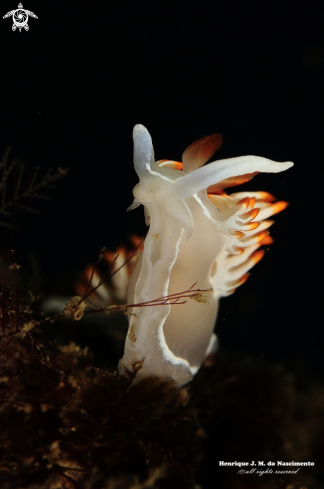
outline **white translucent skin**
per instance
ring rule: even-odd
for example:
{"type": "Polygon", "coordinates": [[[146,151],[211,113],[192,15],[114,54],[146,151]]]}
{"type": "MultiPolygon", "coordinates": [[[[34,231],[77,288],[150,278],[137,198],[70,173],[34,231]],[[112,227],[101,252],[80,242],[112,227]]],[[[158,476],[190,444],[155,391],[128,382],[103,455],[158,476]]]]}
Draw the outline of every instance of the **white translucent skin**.
{"type": "MultiPolygon", "coordinates": [[[[197,371],[208,353],[215,347],[215,336],[213,330],[217,314],[219,297],[226,295],[225,284],[229,279],[227,261],[229,255],[238,240],[232,236],[238,217],[238,198],[226,206],[230,209],[223,213],[207,197],[207,187],[232,177],[257,172],[280,172],[293,166],[292,162],[280,163],[254,156],[249,156],[217,161],[200,168],[205,161],[200,162],[195,149],[194,154],[184,152],[183,171],[156,165],[151,137],[144,126],[136,125],[133,132],[134,146],[134,166],[141,182],[134,188],[134,208],[141,203],[146,207],[146,214],[150,216],[150,227],[144,243],[144,249],[131,278],[128,295],[128,304],[146,302],[166,295],[185,291],[197,282],[196,289],[213,289],[208,304],[190,300],[184,305],[164,305],[132,309],[129,315],[129,332],[126,337],[125,352],[119,366],[120,374],[125,373],[125,369],[132,371],[134,363],[145,360],[136,377],[136,381],[149,375],[173,379],[179,386],[187,383],[197,371]]],[[[246,265],[232,254],[237,262],[234,266],[242,264],[243,273],[253,265],[246,265]]],[[[245,249],[247,257],[256,247],[250,246],[245,249]]]]}

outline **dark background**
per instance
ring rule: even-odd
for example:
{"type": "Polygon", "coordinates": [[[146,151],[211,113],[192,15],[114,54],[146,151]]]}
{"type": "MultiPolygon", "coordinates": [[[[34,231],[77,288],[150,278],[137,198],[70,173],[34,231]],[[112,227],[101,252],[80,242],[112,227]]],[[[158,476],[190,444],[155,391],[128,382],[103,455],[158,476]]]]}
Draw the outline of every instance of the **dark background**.
{"type": "MultiPolygon", "coordinates": [[[[179,2],[175,5],[167,2],[67,2],[63,4],[26,0],[23,5],[39,17],[29,21],[30,32],[12,32],[12,18],[0,20],[1,49],[0,100],[0,150],[10,145],[24,160],[28,171],[40,164],[43,175],[51,167],[70,167],[69,175],[50,192],[51,201],[35,203],[41,216],[25,215],[15,245],[18,260],[28,272],[31,253],[36,254],[45,293],[73,293],[73,282],[78,272],[95,259],[100,248],[105,245],[112,250],[126,241],[130,233],[146,234],[142,208],[125,213],[132,200],[132,189],[137,182],[132,160],[132,129],[135,123],[143,123],[152,135],[156,157],[180,160],[183,150],[197,138],[217,132],[223,133],[224,143],[216,157],[223,158],[254,154],[280,161],[293,160],[296,166],[285,173],[258,176],[244,188],[268,191],[292,205],[276,218],[271,233],[275,241],[260,264],[255,267],[248,282],[231,297],[222,300],[217,326],[222,348],[232,354],[251,355],[269,362],[280,362],[295,370],[305,370],[321,379],[323,372],[322,268],[323,244],[323,98],[324,76],[323,19],[320,2],[179,2]]],[[[18,0],[1,1],[1,16],[17,7],[18,0]]],[[[2,245],[7,242],[7,230],[2,228],[2,245]]]]}

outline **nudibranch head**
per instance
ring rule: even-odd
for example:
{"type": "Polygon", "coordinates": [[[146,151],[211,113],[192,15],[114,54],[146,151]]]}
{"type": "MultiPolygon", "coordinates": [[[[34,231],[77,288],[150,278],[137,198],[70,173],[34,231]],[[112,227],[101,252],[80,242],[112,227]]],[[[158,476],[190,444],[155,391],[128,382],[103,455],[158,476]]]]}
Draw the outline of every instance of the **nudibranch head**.
{"type": "Polygon", "coordinates": [[[190,381],[208,354],[215,350],[216,338],[213,332],[220,297],[230,294],[248,278],[247,272],[263,257],[263,252],[257,249],[264,244],[270,244],[271,240],[267,230],[272,223],[266,219],[285,208],[286,202],[273,202],[274,198],[266,192],[242,192],[226,195],[224,189],[247,181],[259,172],[277,173],[292,167],[292,162],[280,163],[256,156],[248,156],[216,161],[203,166],[223,142],[221,135],[207,136],[195,142],[184,151],[182,163],[169,160],[155,161],[151,137],[144,126],[136,125],[133,132],[134,144],[134,165],[140,181],[134,189],[134,202],[130,209],[144,204],[146,221],[150,227],[144,243],[143,251],[138,261],[130,281],[128,296],[128,304],[139,304],[186,291],[195,283],[202,290],[212,290],[208,300],[189,300],[183,305],[175,304],[153,305],[149,307],[134,307],[129,314],[129,329],[126,339],[124,355],[120,362],[120,373],[125,373],[125,369],[132,371],[134,365],[143,365],[137,374],[136,379],[151,375],[173,379],[180,386],[190,381]]]}

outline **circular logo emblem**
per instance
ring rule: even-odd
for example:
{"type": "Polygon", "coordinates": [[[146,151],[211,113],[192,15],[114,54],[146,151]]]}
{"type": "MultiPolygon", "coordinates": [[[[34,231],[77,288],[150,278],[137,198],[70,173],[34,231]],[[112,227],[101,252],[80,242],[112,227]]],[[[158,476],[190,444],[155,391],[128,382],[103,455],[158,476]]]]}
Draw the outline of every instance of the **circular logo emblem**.
{"type": "Polygon", "coordinates": [[[27,25],[28,19],[28,13],[23,9],[16,9],[13,15],[13,21],[15,26],[20,29],[25,27],[27,25]]]}

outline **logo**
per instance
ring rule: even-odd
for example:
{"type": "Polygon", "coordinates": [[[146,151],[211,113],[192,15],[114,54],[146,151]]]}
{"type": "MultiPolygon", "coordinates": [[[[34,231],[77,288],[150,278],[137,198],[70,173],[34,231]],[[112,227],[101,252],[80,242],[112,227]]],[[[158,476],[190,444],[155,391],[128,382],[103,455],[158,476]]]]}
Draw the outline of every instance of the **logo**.
{"type": "Polygon", "coordinates": [[[7,18],[11,16],[12,16],[13,21],[12,30],[14,31],[18,28],[20,32],[23,27],[27,32],[29,30],[28,21],[29,16],[38,19],[38,17],[32,12],[23,8],[23,5],[19,2],[18,9],[10,11],[3,16],[3,19],[7,18]]]}

